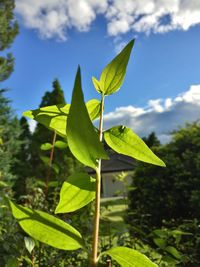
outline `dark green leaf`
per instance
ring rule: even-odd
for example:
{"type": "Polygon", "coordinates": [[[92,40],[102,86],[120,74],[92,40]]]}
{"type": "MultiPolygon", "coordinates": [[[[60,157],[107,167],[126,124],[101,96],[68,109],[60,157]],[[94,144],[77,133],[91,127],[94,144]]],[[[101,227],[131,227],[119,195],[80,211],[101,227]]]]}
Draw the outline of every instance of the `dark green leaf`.
{"type": "Polygon", "coordinates": [[[106,159],[108,158],[103,148],[102,144],[99,140],[98,134],[96,132],[88,114],[84,101],[81,85],[81,81],[80,68],[79,68],[76,76],[73,93],[72,97],[72,101],[68,117],[67,130],[67,138],[69,147],[73,155],[82,163],[95,169],[96,169],[97,163],[98,158],[106,159]]]}
{"type": "Polygon", "coordinates": [[[47,244],[54,247],[65,250],[75,250],[83,246],[83,241],[81,236],[79,232],[74,228],[72,226],[57,218],[44,212],[35,210],[15,204],[9,200],[13,215],[17,220],[24,231],[28,234],[35,239],[39,241],[47,244]]]}
{"type": "Polygon", "coordinates": [[[164,249],[165,248],[167,244],[166,239],[158,238],[154,238],[153,240],[154,242],[159,248],[164,249]]]}
{"type": "Polygon", "coordinates": [[[60,193],[60,200],[55,212],[56,213],[63,213],[72,212],[76,210],[81,208],[91,202],[95,197],[95,179],[91,177],[86,173],[74,173],[74,174],[70,176],[67,180],[67,182],[64,182],[60,193]]]}
{"type": "Polygon", "coordinates": [[[157,267],[157,265],[152,262],[144,255],[135,250],[129,248],[123,247],[114,247],[116,248],[111,248],[111,249],[102,253],[102,255],[105,254],[107,254],[113,259],[121,265],[119,266],[126,267],[157,267]]]}
{"type": "Polygon", "coordinates": [[[123,126],[116,126],[104,132],[104,137],[106,142],[111,148],[117,152],[134,158],[138,160],[164,167],[165,163],[154,154],[148,147],[144,142],[144,141],[137,136],[130,128],[123,126]]]}
{"type": "Polygon", "coordinates": [[[134,44],[134,40],[131,40],[126,46],[109,64],[105,67],[102,73],[99,81],[95,78],[93,77],[92,79],[95,87],[97,91],[105,95],[109,95],[112,94],[118,90],[122,84],[125,76],[127,66],[132,48],[134,44]]]}
{"type": "Polygon", "coordinates": [[[175,247],[169,246],[165,248],[165,250],[177,259],[181,259],[181,255],[179,251],[175,248],[175,247]]]}

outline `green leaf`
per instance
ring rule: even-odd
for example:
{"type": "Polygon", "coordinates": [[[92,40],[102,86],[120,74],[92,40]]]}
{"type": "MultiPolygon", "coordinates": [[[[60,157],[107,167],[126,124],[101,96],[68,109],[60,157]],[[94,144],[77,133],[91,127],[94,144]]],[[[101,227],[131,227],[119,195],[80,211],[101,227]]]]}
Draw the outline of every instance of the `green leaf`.
{"type": "Polygon", "coordinates": [[[99,140],[98,134],[96,132],[88,114],[84,101],[81,85],[81,79],[80,68],[78,68],[74,86],[71,105],[68,117],[67,130],[67,138],[69,147],[72,153],[79,161],[88,166],[92,168],[96,169],[97,165],[97,161],[99,158],[106,159],[108,158],[105,152],[102,144],[99,140]]]}
{"type": "Polygon", "coordinates": [[[68,147],[68,146],[67,142],[64,142],[59,140],[55,142],[55,147],[60,149],[64,149],[68,147]]]}
{"type": "Polygon", "coordinates": [[[66,130],[67,118],[69,111],[70,105],[68,104],[63,104],[59,105],[56,105],[44,107],[34,110],[30,110],[23,113],[24,116],[31,118],[42,124],[51,130],[56,131],[57,134],[66,137],[66,130]]]}
{"type": "Polygon", "coordinates": [[[93,121],[94,120],[100,116],[101,108],[101,103],[100,101],[96,99],[91,99],[93,100],[88,101],[86,105],[90,118],[93,121]]]}
{"type": "Polygon", "coordinates": [[[101,93],[101,90],[99,81],[94,77],[92,77],[92,81],[95,88],[98,93],[101,93]]]}
{"type": "Polygon", "coordinates": [[[111,148],[117,152],[134,158],[138,160],[153,164],[160,166],[166,166],[164,162],[155,155],[148,147],[144,142],[144,141],[137,136],[131,129],[125,126],[116,126],[104,132],[104,137],[106,142],[111,148]]]}
{"type": "Polygon", "coordinates": [[[123,247],[114,247],[116,248],[111,248],[111,249],[102,253],[102,255],[105,254],[107,254],[118,263],[123,267],[157,267],[157,265],[152,262],[144,255],[135,250],[129,248],[123,247]]]}
{"type": "Polygon", "coordinates": [[[26,248],[29,252],[31,255],[33,248],[34,250],[35,244],[35,242],[32,238],[28,237],[24,237],[25,246],[26,248]]]}
{"type": "Polygon", "coordinates": [[[134,44],[134,40],[131,40],[121,52],[105,67],[102,73],[99,81],[95,78],[93,76],[92,80],[95,87],[97,91],[105,95],[109,95],[112,94],[118,90],[122,84],[125,76],[127,66],[132,48],[134,44]]]}
{"type": "Polygon", "coordinates": [[[154,238],[153,240],[154,242],[159,248],[164,249],[166,247],[167,243],[166,239],[158,238],[154,238]]]}
{"type": "Polygon", "coordinates": [[[6,267],[18,267],[19,266],[19,262],[17,258],[10,258],[7,260],[6,267]]]}
{"type": "Polygon", "coordinates": [[[50,157],[44,156],[40,156],[40,158],[45,165],[48,166],[49,166],[50,159],[48,158],[50,157]]]}
{"type": "Polygon", "coordinates": [[[75,250],[83,246],[83,241],[81,236],[79,232],[74,228],[72,226],[57,218],[44,212],[35,210],[12,203],[14,202],[9,201],[12,211],[13,215],[17,220],[24,231],[33,238],[39,241],[59,249],[68,250],[75,250]]]}
{"type": "Polygon", "coordinates": [[[58,205],[55,211],[55,213],[63,213],[72,212],[83,207],[92,201],[95,197],[95,188],[96,180],[88,175],[87,173],[74,173],[68,178],[67,182],[64,182],[60,193],[60,200],[58,205]]]}
{"type": "Polygon", "coordinates": [[[51,167],[57,175],[58,173],[59,175],[59,170],[60,170],[59,166],[55,163],[54,162],[51,166],[51,167]]]}
{"type": "Polygon", "coordinates": [[[175,248],[175,247],[169,246],[165,248],[165,250],[177,259],[181,259],[181,255],[179,251],[175,248]]]}
{"type": "Polygon", "coordinates": [[[51,150],[52,148],[52,144],[48,143],[45,143],[41,145],[40,149],[44,151],[51,150]]]}
{"type": "MultiPolygon", "coordinates": [[[[31,110],[23,112],[23,115],[32,119],[33,119],[42,124],[46,127],[51,130],[56,131],[57,134],[63,137],[66,137],[66,132],[67,120],[70,107],[70,104],[63,104],[59,105],[54,105],[40,108],[35,110],[31,110]]],[[[86,105],[91,119],[92,120],[96,119],[100,114],[100,101],[95,99],[93,99],[87,102],[86,105]]]]}

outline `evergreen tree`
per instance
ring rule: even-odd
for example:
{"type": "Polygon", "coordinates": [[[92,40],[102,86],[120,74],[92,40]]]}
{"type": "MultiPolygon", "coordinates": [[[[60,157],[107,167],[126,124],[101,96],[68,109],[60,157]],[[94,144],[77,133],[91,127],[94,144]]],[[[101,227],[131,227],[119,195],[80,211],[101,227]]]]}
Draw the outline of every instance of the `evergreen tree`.
{"type": "Polygon", "coordinates": [[[20,124],[21,132],[19,136],[19,140],[21,143],[20,149],[17,155],[16,156],[17,161],[14,165],[13,170],[16,175],[17,175],[18,179],[16,180],[13,188],[15,193],[15,197],[18,198],[21,196],[26,194],[26,179],[32,175],[31,170],[31,165],[30,158],[31,160],[30,150],[31,138],[31,134],[27,120],[25,117],[22,117],[19,122],[20,124]]]}
{"type": "Polygon", "coordinates": [[[160,142],[155,133],[156,132],[153,132],[149,134],[148,137],[144,137],[143,140],[148,146],[149,147],[151,148],[155,146],[155,147],[160,145],[160,142]]]}
{"type": "MultiPolygon", "coordinates": [[[[50,151],[41,151],[40,147],[42,144],[47,142],[51,143],[54,137],[54,133],[42,125],[41,124],[37,124],[36,128],[33,134],[31,146],[31,164],[33,168],[33,174],[35,177],[45,181],[48,174],[48,169],[41,160],[41,156],[50,157],[50,151]]],[[[60,150],[55,148],[54,154],[53,163],[59,167],[59,174],[53,173],[50,178],[57,180],[62,180],[66,179],[67,175],[72,172],[75,162],[70,153],[68,149],[60,150]]],[[[56,78],[53,82],[53,89],[51,92],[47,91],[44,95],[41,102],[40,107],[59,104],[65,104],[65,100],[63,91],[58,80],[56,78]]],[[[56,140],[63,140],[58,136],[56,136],[56,140]]]]}
{"type": "Polygon", "coordinates": [[[4,94],[5,90],[0,89],[0,135],[1,139],[0,156],[0,179],[7,182],[12,182],[14,177],[15,177],[11,170],[13,165],[16,160],[16,157],[15,157],[19,150],[20,144],[18,138],[20,134],[20,130],[19,123],[16,117],[13,116],[13,114],[12,110],[10,106],[10,102],[6,97],[5,99],[4,94]]]}
{"type": "MultiPolygon", "coordinates": [[[[1,0],[0,3],[0,51],[4,51],[7,48],[9,48],[18,33],[18,25],[16,21],[14,19],[13,11],[15,6],[14,1],[15,0],[1,0]]],[[[13,70],[14,60],[14,59],[11,53],[8,53],[6,57],[4,56],[0,56],[0,81],[3,81],[8,78],[13,70]]]]}

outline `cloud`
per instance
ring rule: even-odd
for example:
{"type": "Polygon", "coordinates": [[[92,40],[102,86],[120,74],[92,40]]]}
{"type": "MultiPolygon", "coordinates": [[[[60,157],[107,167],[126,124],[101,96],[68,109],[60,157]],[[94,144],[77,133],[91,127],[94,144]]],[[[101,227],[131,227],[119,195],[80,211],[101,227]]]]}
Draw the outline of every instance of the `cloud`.
{"type": "Polygon", "coordinates": [[[26,27],[36,29],[42,38],[56,38],[62,41],[66,41],[69,29],[74,28],[81,32],[84,31],[89,31],[92,24],[98,15],[101,15],[105,17],[107,24],[107,29],[108,35],[115,37],[130,31],[141,32],[148,34],[152,32],[157,33],[163,33],[174,30],[187,30],[191,27],[200,23],[200,0],[148,0],[150,1],[142,0],[100,0],[43,0],[16,0],[16,11],[21,17],[26,27]]]}
{"type": "Polygon", "coordinates": [[[162,99],[149,100],[146,108],[132,107],[134,106],[119,107],[114,111],[104,115],[104,128],[106,129],[111,127],[115,125],[125,125],[133,129],[136,133],[142,137],[147,135],[154,131],[162,142],[166,142],[170,140],[170,133],[187,122],[191,122],[200,119],[200,85],[193,85],[185,92],[179,95],[173,99],[172,98],[162,99]]]}
{"type": "Polygon", "coordinates": [[[31,132],[32,133],[33,133],[36,127],[37,123],[35,120],[29,119],[28,120],[29,128],[31,132]]]}
{"type": "Polygon", "coordinates": [[[65,41],[67,38],[67,30],[74,28],[80,31],[89,31],[91,24],[95,19],[98,14],[105,12],[107,5],[107,0],[100,0],[102,1],[94,0],[41,0],[16,0],[16,11],[21,17],[25,26],[28,28],[36,29],[39,33],[42,38],[57,38],[58,40],[65,41]]]}

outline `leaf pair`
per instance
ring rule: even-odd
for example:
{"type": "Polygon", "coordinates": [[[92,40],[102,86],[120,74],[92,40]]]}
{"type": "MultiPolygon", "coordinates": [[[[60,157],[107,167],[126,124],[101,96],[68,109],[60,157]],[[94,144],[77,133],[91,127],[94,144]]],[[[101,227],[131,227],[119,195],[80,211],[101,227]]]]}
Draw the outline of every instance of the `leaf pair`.
{"type": "MultiPolygon", "coordinates": [[[[70,103],[65,105],[61,104],[62,105],[55,105],[44,107],[34,110],[30,110],[23,112],[23,115],[29,118],[33,119],[42,124],[49,129],[55,131],[59,135],[66,138],[67,136],[66,132],[67,122],[70,107],[70,103]]],[[[99,117],[100,111],[100,101],[96,99],[92,99],[86,103],[86,106],[91,120],[94,120],[99,117]]]]}
{"type": "Polygon", "coordinates": [[[131,52],[132,49],[134,44],[134,40],[131,40],[125,47],[103,70],[99,81],[94,77],[92,77],[92,79],[94,86],[98,92],[104,95],[110,95],[117,91],[119,89],[123,82],[125,75],[127,66],[131,52]]]}

